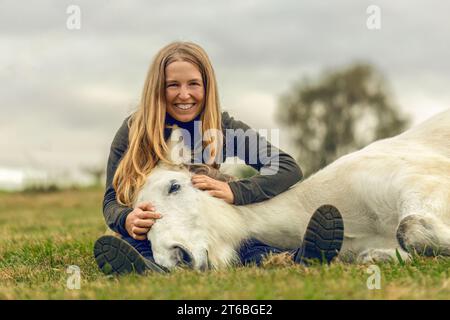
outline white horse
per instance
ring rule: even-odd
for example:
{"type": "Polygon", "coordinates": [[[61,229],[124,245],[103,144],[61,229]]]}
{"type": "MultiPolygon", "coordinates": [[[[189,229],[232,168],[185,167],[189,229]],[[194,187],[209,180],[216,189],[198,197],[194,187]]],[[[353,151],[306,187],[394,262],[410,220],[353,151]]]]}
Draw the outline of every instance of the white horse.
{"type": "Polygon", "coordinates": [[[278,248],[291,249],[299,247],[308,222],[313,212],[323,204],[331,204],[337,207],[343,216],[345,228],[343,245],[339,255],[340,259],[355,259],[362,263],[387,260],[396,257],[396,249],[404,260],[408,260],[412,251],[428,256],[440,254],[450,256],[450,109],[395,137],[377,141],[360,150],[342,157],[310,177],[270,200],[243,206],[230,205],[223,201],[193,187],[191,183],[191,173],[185,166],[160,164],[152,171],[136,202],[151,201],[163,217],[155,223],[148,234],[156,262],[168,268],[173,268],[182,260],[190,262],[195,269],[222,268],[238,262],[236,250],[245,239],[254,238],[278,248]]]}

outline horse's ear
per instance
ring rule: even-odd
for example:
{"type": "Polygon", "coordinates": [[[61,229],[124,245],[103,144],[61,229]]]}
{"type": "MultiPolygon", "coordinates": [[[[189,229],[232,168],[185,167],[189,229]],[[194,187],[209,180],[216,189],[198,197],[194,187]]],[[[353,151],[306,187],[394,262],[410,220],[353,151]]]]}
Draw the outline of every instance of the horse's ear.
{"type": "Polygon", "coordinates": [[[165,156],[172,164],[178,165],[192,162],[191,161],[191,150],[185,145],[184,138],[182,130],[175,125],[172,128],[171,134],[167,142],[168,146],[168,150],[165,156]]]}
{"type": "Polygon", "coordinates": [[[216,180],[222,181],[224,182],[228,182],[236,180],[236,178],[230,175],[225,174],[219,171],[219,170],[205,164],[193,164],[187,166],[190,172],[197,174],[205,175],[216,180]]]}
{"type": "Polygon", "coordinates": [[[209,172],[210,170],[208,166],[204,164],[190,164],[192,165],[188,165],[187,167],[190,172],[194,174],[209,175],[209,172]]]}

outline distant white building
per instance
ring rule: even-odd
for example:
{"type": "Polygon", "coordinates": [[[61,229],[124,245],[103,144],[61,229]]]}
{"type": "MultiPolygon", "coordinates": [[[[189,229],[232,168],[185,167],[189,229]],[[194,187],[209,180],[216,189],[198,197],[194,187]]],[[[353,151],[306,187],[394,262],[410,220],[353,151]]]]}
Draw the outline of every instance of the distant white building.
{"type": "Polygon", "coordinates": [[[63,188],[74,185],[85,186],[93,183],[92,178],[82,173],[78,172],[66,173],[68,172],[52,172],[30,168],[20,168],[0,167],[0,190],[13,191],[21,191],[30,186],[43,186],[56,185],[63,188]]]}
{"type": "Polygon", "coordinates": [[[18,191],[22,190],[29,184],[34,182],[39,183],[45,184],[48,180],[48,175],[45,171],[41,171],[34,169],[23,168],[23,169],[14,168],[10,168],[0,167],[0,189],[3,190],[14,191],[18,191]]]}

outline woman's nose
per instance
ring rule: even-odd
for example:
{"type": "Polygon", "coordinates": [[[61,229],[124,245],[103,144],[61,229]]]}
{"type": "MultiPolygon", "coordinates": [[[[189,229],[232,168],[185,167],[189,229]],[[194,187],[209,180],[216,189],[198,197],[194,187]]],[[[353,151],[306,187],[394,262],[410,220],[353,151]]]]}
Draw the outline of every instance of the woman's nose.
{"type": "Polygon", "coordinates": [[[184,100],[189,99],[190,95],[188,88],[184,87],[181,87],[179,93],[179,95],[178,95],[180,99],[184,100]]]}

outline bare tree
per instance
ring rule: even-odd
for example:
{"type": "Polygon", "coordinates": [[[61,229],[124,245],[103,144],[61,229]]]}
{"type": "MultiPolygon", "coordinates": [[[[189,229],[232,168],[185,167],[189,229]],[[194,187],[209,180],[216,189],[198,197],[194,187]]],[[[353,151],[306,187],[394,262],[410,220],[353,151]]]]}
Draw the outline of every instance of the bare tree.
{"type": "Polygon", "coordinates": [[[83,172],[84,172],[89,175],[93,178],[94,184],[96,186],[100,186],[104,184],[104,179],[106,172],[106,170],[104,166],[97,166],[94,165],[90,166],[83,166],[82,168],[83,172]]]}
{"type": "Polygon", "coordinates": [[[315,80],[306,78],[295,84],[291,90],[280,97],[278,109],[278,119],[292,129],[296,145],[298,149],[298,159],[304,171],[308,175],[327,165],[342,155],[361,148],[372,141],[392,136],[404,130],[409,123],[409,119],[400,113],[399,108],[394,104],[386,81],[382,74],[371,65],[366,63],[358,63],[339,69],[325,72],[315,80]]]}

